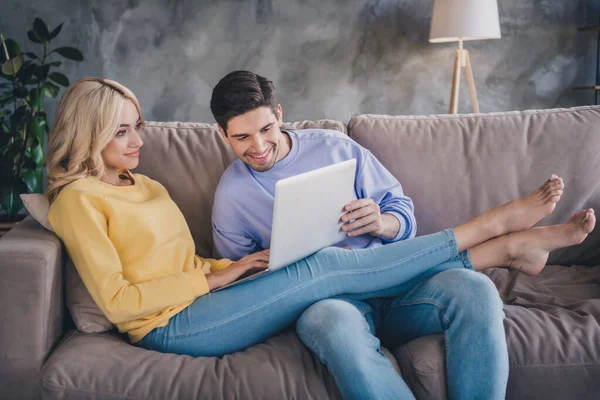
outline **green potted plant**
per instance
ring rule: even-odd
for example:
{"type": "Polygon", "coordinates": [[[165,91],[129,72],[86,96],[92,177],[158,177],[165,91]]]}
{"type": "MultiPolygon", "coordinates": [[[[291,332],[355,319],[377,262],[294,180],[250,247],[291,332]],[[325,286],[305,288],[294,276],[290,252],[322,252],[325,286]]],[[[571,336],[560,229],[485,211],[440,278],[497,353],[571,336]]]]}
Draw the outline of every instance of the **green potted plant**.
{"type": "Polygon", "coordinates": [[[32,29],[27,32],[28,39],[42,48],[39,53],[21,51],[19,44],[14,40],[5,38],[0,34],[1,43],[0,54],[1,69],[0,78],[0,207],[5,224],[20,220],[22,216],[23,204],[19,196],[23,193],[41,193],[43,189],[44,139],[49,127],[44,107],[45,97],[56,98],[61,90],[60,86],[69,86],[69,80],[64,74],[52,70],[61,66],[62,61],[57,56],[76,61],[83,61],[83,54],[75,47],[60,47],[51,49],[50,44],[62,30],[62,23],[52,30],[39,18],[35,18],[32,29]]]}

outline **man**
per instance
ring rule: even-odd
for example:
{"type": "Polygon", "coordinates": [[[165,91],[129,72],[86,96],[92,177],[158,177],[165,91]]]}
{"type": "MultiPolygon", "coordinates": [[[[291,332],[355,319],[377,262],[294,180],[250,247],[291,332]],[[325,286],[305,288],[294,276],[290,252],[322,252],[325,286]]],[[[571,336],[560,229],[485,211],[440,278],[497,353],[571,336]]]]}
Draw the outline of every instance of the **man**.
{"type": "MultiPolygon", "coordinates": [[[[339,244],[355,248],[366,248],[415,237],[416,227],[412,201],[404,195],[400,184],[371,153],[340,132],[317,129],[281,131],[282,109],[276,100],[275,89],[271,81],[248,71],[235,71],[222,79],[213,90],[211,108],[223,137],[232,147],[238,158],[225,172],[216,191],[213,212],[213,235],[216,248],[220,255],[234,260],[269,247],[275,184],[280,179],[353,158],[357,159],[355,190],[357,199],[346,205],[342,229],[347,232],[347,239],[339,244]]],[[[487,277],[465,269],[440,273],[420,284],[406,284],[405,296],[393,298],[379,298],[368,301],[354,301],[350,297],[325,300],[311,306],[297,321],[297,332],[302,341],[329,367],[344,398],[369,399],[396,399],[413,398],[409,389],[380,350],[380,337],[387,346],[396,346],[420,336],[435,333],[445,333],[447,346],[449,398],[504,398],[508,374],[508,360],[503,325],[502,303],[494,286],[487,277]]]]}

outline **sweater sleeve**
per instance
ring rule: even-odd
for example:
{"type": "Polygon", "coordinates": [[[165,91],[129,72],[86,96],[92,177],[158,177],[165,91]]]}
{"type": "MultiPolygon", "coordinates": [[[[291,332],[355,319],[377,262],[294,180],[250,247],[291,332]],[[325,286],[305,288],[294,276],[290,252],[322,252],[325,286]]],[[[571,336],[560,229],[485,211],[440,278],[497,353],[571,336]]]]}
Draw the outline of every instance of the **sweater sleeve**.
{"type": "Polygon", "coordinates": [[[117,252],[108,235],[108,227],[109,221],[103,211],[104,200],[102,195],[73,191],[64,191],[52,205],[49,214],[49,220],[56,233],[63,241],[87,289],[98,306],[110,321],[115,324],[135,320],[157,312],[169,307],[190,302],[209,291],[207,280],[201,268],[194,268],[176,275],[165,276],[140,283],[133,284],[124,279],[121,261],[117,252]]]}
{"type": "Polygon", "coordinates": [[[228,259],[219,259],[199,258],[202,262],[202,269],[205,274],[220,271],[229,267],[232,263],[232,261],[228,259]]]}
{"type": "Polygon", "coordinates": [[[361,168],[357,176],[356,188],[360,198],[372,198],[379,206],[382,214],[387,213],[393,215],[399,220],[400,228],[396,237],[391,240],[385,240],[385,242],[394,242],[415,237],[417,224],[414,214],[414,208],[412,200],[404,194],[401,184],[368,150],[366,152],[361,168]]]}

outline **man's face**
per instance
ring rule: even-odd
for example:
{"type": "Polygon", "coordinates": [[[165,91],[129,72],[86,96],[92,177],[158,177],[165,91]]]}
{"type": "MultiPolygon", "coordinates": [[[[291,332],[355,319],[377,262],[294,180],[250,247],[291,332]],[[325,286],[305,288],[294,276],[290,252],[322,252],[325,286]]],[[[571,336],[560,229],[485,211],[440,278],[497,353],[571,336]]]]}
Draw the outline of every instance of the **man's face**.
{"type": "Polygon", "coordinates": [[[287,144],[287,139],[280,129],[282,118],[282,110],[279,104],[276,113],[273,113],[272,109],[268,107],[261,107],[230,119],[227,125],[227,137],[219,126],[219,128],[226,141],[230,144],[238,157],[246,164],[256,171],[261,172],[267,171],[273,167],[275,163],[285,157],[289,151],[289,147],[287,144]]]}

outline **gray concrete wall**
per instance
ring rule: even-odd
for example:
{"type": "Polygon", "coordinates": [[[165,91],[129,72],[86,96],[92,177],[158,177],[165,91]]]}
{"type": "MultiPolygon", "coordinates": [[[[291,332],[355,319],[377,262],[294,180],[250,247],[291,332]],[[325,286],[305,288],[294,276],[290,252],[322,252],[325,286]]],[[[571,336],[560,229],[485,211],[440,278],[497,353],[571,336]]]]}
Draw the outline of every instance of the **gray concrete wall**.
{"type": "MultiPolygon", "coordinates": [[[[66,22],[55,45],[74,45],[82,50],[86,58],[84,63],[65,62],[63,70],[72,80],[89,75],[110,77],[130,87],[140,99],[145,119],[214,122],[208,107],[212,86],[230,70],[248,69],[271,78],[276,84],[286,120],[330,118],[346,121],[356,113],[403,114],[446,113],[448,108],[453,58],[456,44],[429,44],[428,39],[433,0],[226,0],[222,1],[176,0],[1,0],[0,5],[0,32],[18,40],[25,49],[35,49],[25,36],[35,16],[41,16],[51,27],[66,22]]],[[[576,33],[576,26],[598,23],[599,0],[499,0],[502,39],[466,43],[470,52],[482,112],[593,104],[593,92],[573,92],[570,88],[573,84],[594,82],[596,42],[596,33],[576,33]]],[[[470,112],[467,88],[462,84],[460,111],[470,112]]],[[[53,112],[55,103],[50,102],[48,112],[53,112]]]]}

